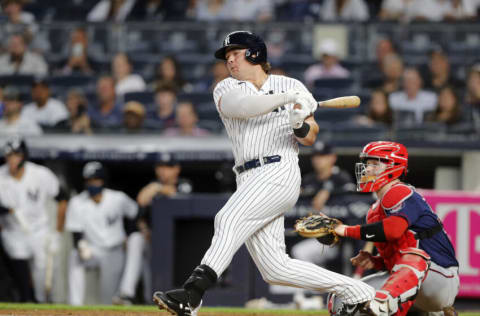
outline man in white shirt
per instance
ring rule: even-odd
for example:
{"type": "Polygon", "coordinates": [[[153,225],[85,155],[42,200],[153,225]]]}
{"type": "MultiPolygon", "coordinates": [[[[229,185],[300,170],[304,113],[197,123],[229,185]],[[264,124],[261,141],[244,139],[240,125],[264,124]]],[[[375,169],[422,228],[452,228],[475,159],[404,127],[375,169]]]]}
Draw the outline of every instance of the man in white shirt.
{"type": "Polygon", "coordinates": [[[389,100],[390,106],[394,111],[411,112],[413,115],[413,121],[396,122],[403,124],[421,124],[423,121],[425,112],[429,112],[435,110],[437,103],[437,95],[433,92],[427,91],[422,89],[423,82],[417,68],[410,67],[405,70],[403,76],[403,91],[395,92],[389,95],[389,100]]]}
{"type": "Polygon", "coordinates": [[[66,221],[66,229],[73,233],[74,244],[75,248],[70,255],[69,280],[69,303],[73,305],[82,305],[84,301],[86,283],[85,274],[85,268],[100,268],[100,303],[105,304],[110,304],[118,288],[125,259],[123,244],[126,238],[122,217],[135,218],[138,212],[138,205],[123,192],[104,188],[105,180],[105,170],[100,162],[93,161],[86,164],[83,169],[83,177],[85,181],[85,190],[71,199],[69,204],[66,221]]]}
{"type": "Polygon", "coordinates": [[[8,40],[8,51],[0,56],[0,75],[11,75],[16,74],[40,76],[46,76],[48,72],[48,66],[42,55],[29,51],[22,35],[14,34],[8,40]]]}
{"type": "Polygon", "coordinates": [[[57,99],[50,96],[50,90],[47,82],[43,79],[39,79],[32,85],[32,96],[33,102],[25,105],[21,115],[36,122],[42,126],[53,127],[59,122],[68,118],[68,112],[64,103],[57,99]]]}
{"type": "Polygon", "coordinates": [[[20,94],[18,90],[13,87],[6,87],[4,91],[4,110],[3,117],[0,121],[0,134],[11,134],[34,135],[38,135],[42,134],[42,130],[40,126],[34,121],[27,118],[21,115],[21,111],[23,104],[20,98],[20,94]]]}

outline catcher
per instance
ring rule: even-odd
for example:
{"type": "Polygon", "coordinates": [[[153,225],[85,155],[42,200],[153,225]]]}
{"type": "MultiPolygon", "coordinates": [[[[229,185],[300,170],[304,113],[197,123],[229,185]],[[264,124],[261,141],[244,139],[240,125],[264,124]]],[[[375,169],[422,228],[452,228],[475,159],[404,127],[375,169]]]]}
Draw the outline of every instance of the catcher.
{"type": "MultiPolygon", "coordinates": [[[[315,237],[325,244],[334,245],[342,236],[374,242],[379,254],[377,257],[365,251],[360,251],[358,255],[351,259],[353,265],[366,269],[374,269],[382,271],[362,279],[377,289],[374,304],[370,302],[369,309],[378,315],[406,315],[409,309],[425,312],[443,312],[445,316],[456,315],[453,304],[459,288],[458,263],[455,257],[454,248],[443,228],[442,223],[421,195],[411,186],[402,182],[400,178],[406,175],[408,162],[408,154],[406,148],[400,143],[379,141],[367,144],[360,154],[361,162],[356,164],[357,191],[366,192],[375,192],[378,199],[370,208],[367,215],[367,225],[346,226],[337,220],[317,215],[312,215],[297,222],[296,229],[302,236],[315,237]]],[[[339,298],[332,294],[328,300],[328,308],[331,315],[355,314],[360,308],[347,309],[339,298]]]]}

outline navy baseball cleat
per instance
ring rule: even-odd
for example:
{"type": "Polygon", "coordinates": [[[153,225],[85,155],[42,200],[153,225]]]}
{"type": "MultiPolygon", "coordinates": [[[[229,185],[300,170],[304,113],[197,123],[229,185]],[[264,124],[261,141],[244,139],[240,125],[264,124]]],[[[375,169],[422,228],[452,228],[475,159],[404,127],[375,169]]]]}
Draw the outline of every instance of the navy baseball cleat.
{"type": "Polygon", "coordinates": [[[182,316],[198,316],[198,311],[202,304],[201,300],[199,305],[195,307],[191,306],[186,292],[184,289],[178,289],[165,292],[156,291],[153,295],[153,300],[160,309],[164,309],[173,315],[182,316]]]}

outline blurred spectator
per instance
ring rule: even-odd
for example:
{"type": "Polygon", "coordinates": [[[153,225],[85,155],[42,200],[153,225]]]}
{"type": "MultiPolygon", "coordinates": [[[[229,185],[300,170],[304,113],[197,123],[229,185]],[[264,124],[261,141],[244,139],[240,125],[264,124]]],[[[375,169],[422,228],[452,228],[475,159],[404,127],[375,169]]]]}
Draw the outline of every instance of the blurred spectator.
{"type": "Polygon", "coordinates": [[[32,102],[26,105],[22,111],[22,115],[36,122],[43,127],[54,127],[59,122],[68,118],[68,112],[64,103],[55,98],[51,97],[49,85],[44,79],[37,79],[32,86],[32,102]]]}
{"type": "Polygon", "coordinates": [[[0,119],[3,115],[4,111],[4,88],[1,84],[0,86],[0,119]]]}
{"type": "Polygon", "coordinates": [[[452,0],[450,1],[446,1],[443,3],[444,9],[443,19],[447,21],[461,21],[472,20],[476,17],[477,13],[477,7],[480,3],[476,0],[452,0]]]}
{"type": "Polygon", "coordinates": [[[190,102],[182,102],[177,105],[176,110],[176,127],[167,128],[164,132],[164,136],[206,136],[210,134],[209,131],[206,130],[197,126],[198,120],[198,116],[195,110],[194,105],[190,102]]]}
{"type": "Polygon", "coordinates": [[[66,47],[67,51],[65,53],[66,56],[65,59],[61,64],[63,65],[59,72],[64,75],[78,74],[85,75],[91,75],[96,71],[98,67],[97,62],[93,58],[89,56],[89,46],[88,37],[85,29],[81,28],[76,28],[71,32],[70,37],[70,42],[66,47]]]}
{"type": "Polygon", "coordinates": [[[399,55],[395,54],[388,54],[383,60],[382,70],[383,80],[380,87],[385,93],[389,94],[396,91],[400,90],[401,86],[402,77],[404,69],[403,61],[399,55]]]}
{"type": "Polygon", "coordinates": [[[165,56],[157,66],[156,71],[155,77],[153,85],[153,89],[156,90],[158,86],[164,85],[165,83],[170,84],[178,91],[189,89],[187,86],[187,82],[183,79],[182,74],[182,70],[180,65],[174,56],[165,56]]]}
{"type": "Polygon", "coordinates": [[[246,22],[248,21],[265,22],[272,20],[274,11],[273,0],[226,0],[226,5],[229,11],[230,15],[230,19],[233,21],[246,22]]]}
{"type": "Polygon", "coordinates": [[[42,134],[42,130],[40,126],[34,121],[26,117],[21,115],[22,106],[23,104],[21,100],[19,91],[12,87],[6,87],[4,93],[4,106],[5,106],[3,118],[0,121],[0,134],[10,134],[33,135],[38,135],[42,134]]]}
{"type": "Polygon", "coordinates": [[[335,40],[330,38],[325,38],[320,45],[319,52],[321,56],[321,62],[316,64],[312,65],[306,69],[304,76],[305,82],[309,87],[313,87],[314,81],[318,79],[337,78],[347,78],[350,76],[350,72],[342,66],[339,62],[338,54],[339,56],[338,46],[335,40]]]}
{"type": "Polygon", "coordinates": [[[365,0],[325,0],[320,13],[320,19],[323,21],[354,21],[358,22],[367,21],[369,18],[369,12],[368,7],[364,1],[365,0]]]}
{"type": "Polygon", "coordinates": [[[268,54],[268,59],[271,64],[278,64],[282,62],[284,55],[287,50],[289,46],[290,42],[287,38],[287,33],[283,30],[273,30],[268,33],[266,41],[267,48],[268,54]]]}
{"type": "Polygon", "coordinates": [[[337,156],[333,148],[330,144],[318,141],[313,146],[312,150],[311,163],[314,171],[303,176],[301,196],[304,198],[312,199],[312,206],[315,211],[321,211],[327,202],[331,195],[354,191],[356,187],[352,180],[351,176],[346,172],[335,166],[337,156]]]}
{"type": "Polygon", "coordinates": [[[221,81],[229,76],[229,73],[224,61],[219,61],[217,60],[211,67],[208,75],[205,79],[201,79],[196,85],[195,90],[202,92],[208,91],[212,92],[215,86],[221,81]]]}
{"type": "Polygon", "coordinates": [[[463,83],[456,80],[453,76],[451,72],[451,68],[450,63],[447,56],[445,52],[441,46],[436,45],[431,51],[430,56],[429,65],[429,71],[426,75],[425,82],[425,88],[437,91],[448,85],[451,85],[455,87],[459,87],[463,85],[463,83]]]}
{"type": "Polygon", "coordinates": [[[466,93],[465,102],[468,106],[468,115],[470,120],[474,122],[477,127],[480,127],[480,64],[476,64],[471,67],[468,75],[467,82],[467,89],[466,93]]]}
{"type": "Polygon", "coordinates": [[[387,38],[379,38],[377,42],[376,43],[375,50],[376,60],[378,67],[378,69],[382,69],[383,62],[385,57],[391,54],[397,54],[397,51],[391,39],[387,38]]]}
{"type": "Polygon", "coordinates": [[[393,113],[388,102],[388,96],[384,91],[380,90],[376,90],[371,93],[370,101],[367,110],[367,114],[359,116],[354,119],[355,123],[365,126],[373,126],[377,124],[383,124],[388,127],[391,127],[393,122],[393,113]]]}
{"type": "Polygon", "coordinates": [[[105,75],[98,78],[96,89],[96,103],[88,107],[88,115],[91,119],[91,123],[94,128],[102,128],[109,129],[119,127],[122,123],[122,105],[117,101],[115,93],[115,83],[113,77],[105,75]]]}
{"type": "Polygon", "coordinates": [[[159,160],[155,165],[154,169],[155,175],[155,180],[154,180],[140,190],[137,197],[137,201],[140,207],[150,207],[152,202],[156,197],[174,197],[177,193],[188,194],[194,190],[190,181],[179,177],[181,172],[181,167],[178,161],[174,159],[171,155],[162,155],[159,160]]]}
{"type": "Polygon", "coordinates": [[[229,8],[228,8],[226,0],[195,0],[191,2],[192,4],[192,15],[196,20],[201,21],[223,21],[232,19],[232,14],[229,8]]]}
{"type": "Polygon", "coordinates": [[[454,90],[452,86],[444,86],[439,92],[438,101],[438,105],[436,111],[430,114],[426,117],[426,121],[444,123],[449,125],[461,122],[461,107],[459,102],[458,97],[454,90]]]}
{"type": "Polygon", "coordinates": [[[26,43],[30,43],[33,37],[38,30],[38,26],[36,24],[34,15],[28,12],[22,10],[26,0],[3,0],[1,3],[3,12],[7,17],[7,22],[2,24],[2,26],[0,29],[0,38],[4,39],[9,37],[14,34],[18,34],[23,36],[26,42],[26,43]]]}
{"type": "Polygon", "coordinates": [[[140,102],[134,101],[130,101],[125,104],[123,111],[124,115],[123,127],[127,133],[134,133],[143,132],[143,124],[145,117],[146,112],[144,106],[140,102]]]}
{"type": "Polygon", "coordinates": [[[137,0],[131,14],[128,17],[129,19],[138,21],[153,20],[164,20],[175,21],[184,20],[191,0],[177,0],[173,1],[157,0],[137,0]]]}
{"type": "Polygon", "coordinates": [[[23,36],[18,34],[13,34],[8,40],[8,51],[0,56],[0,75],[9,75],[13,74],[32,75],[42,77],[47,75],[48,70],[48,66],[44,59],[41,55],[32,52],[28,50],[23,36]]]}
{"type": "Polygon", "coordinates": [[[115,79],[115,91],[118,96],[122,96],[126,93],[133,92],[140,92],[145,91],[146,87],[145,81],[143,79],[140,75],[132,73],[132,65],[128,57],[125,53],[117,53],[113,59],[112,64],[112,72],[115,79]]]}
{"type": "MultiPolygon", "coordinates": [[[[435,110],[437,103],[437,95],[433,92],[422,90],[422,80],[418,71],[416,68],[408,68],[404,71],[403,78],[403,90],[401,91],[390,94],[389,99],[391,107],[394,111],[401,111],[406,114],[410,113],[413,114],[412,121],[408,118],[404,119],[400,119],[398,123],[405,124],[421,124],[424,120],[424,113],[435,110]]],[[[394,118],[397,122],[397,117],[394,118]]]]}
{"type": "Polygon", "coordinates": [[[90,124],[90,119],[87,113],[88,103],[86,98],[84,94],[81,90],[73,89],[68,92],[66,102],[67,109],[69,113],[69,117],[65,120],[59,122],[55,125],[55,129],[62,130],[77,134],[92,134],[92,130],[90,124]]]}
{"type": "Polygon", "coordinates": [[[87,16],[87,22],[103,22],[107,21],[118,22],[122,22],[126,20],[128,16],[131,12],[135,4],[136,0],[101,0],[90,11],[87,16]]]}
{"type": "Polygon", "coordinates": [[[443,3],[450,1],[427,0],[384,0],[382,4],[380,15],[380,19],[394,21],[409,22],[413,20],[422,21],[441,21],[444,16],[444,10],[443,3]]]}
{"type": "Polygon", "coordinates": [[[151,110],[147,115],[145,126],[150,129],[154,129],[159,130],[164,129],[175,126],[175,108],[177,101],[177,97],[175,87],[170,83],[164,83],[157,88],[155,92],[154,99],[154,104],[151,110]]]}

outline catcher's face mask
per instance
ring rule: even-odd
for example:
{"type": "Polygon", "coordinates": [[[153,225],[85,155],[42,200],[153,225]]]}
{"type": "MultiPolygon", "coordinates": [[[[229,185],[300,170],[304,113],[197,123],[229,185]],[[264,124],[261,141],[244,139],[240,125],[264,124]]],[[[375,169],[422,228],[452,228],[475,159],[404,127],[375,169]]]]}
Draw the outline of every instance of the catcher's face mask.
{"type": "Polygon", "coordinates": [[[357,191],[364,192],[375,192],[388,183],[398,178],[407,171],[408,155],[406,148],[401,144],[393,142],[377,141],[379,142],[371,142],[365,146],[360,154],[361,163],[356,163],[355,170],[357,181],[357,191]]]}
{"type": "Polygon", "coordinates": [[[383,162],[378,159],[366,159],[368,160],[356,163],[355,170],[357,182],[357,191],[366,192],[371,192],[375,191],[378,186],[377,183],[380,183],[381,177],[389,166],[383,162]]]}

